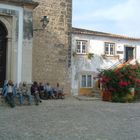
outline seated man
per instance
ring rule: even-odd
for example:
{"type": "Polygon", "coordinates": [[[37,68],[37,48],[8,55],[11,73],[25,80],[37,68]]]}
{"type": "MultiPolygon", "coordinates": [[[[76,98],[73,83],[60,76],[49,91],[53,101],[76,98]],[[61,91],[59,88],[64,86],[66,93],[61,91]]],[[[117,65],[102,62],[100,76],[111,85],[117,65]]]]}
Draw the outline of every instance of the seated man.
{"type": "Polygon", "coordinates": [[[10,81],[9,79],[8,83],[5,83],[2,90],[2,94],[5,98],[7,103],[12,107],[15,107],[15,103],[14,99],[16,95],[16,84],[14,85],[11,79],[10,81]]]}
{"type": "Polygon", "coordinates": [[[54,91],[56,98],[62,98],[60,99],[64,98],[63,90],[64,89],[60,87],[58,82],[56,88],[54,88],[54,91]]]}
{"type": "Polygon", "coordinates": [[[39,97],[42,99],[44,99],[44,86],[40,81],[39,86],[39,97]]]}
{"type": "Polygon", "coordinates": [[[53,95],[53,90],[49,83],[47,83],[44,88],[45,90],[45,94],[46,98],[55,98],[54,93],[53,95]]]}
{"type": "Polygon", "coordinates": [[[39,96],[39,87],[37,82],[35,81],[31,87],[31,93],[35,98],[36,105],[39,105],[39,102],[42,102],[39,96]]]}
{"type": "Polygon", "coordinates": [[[28,88],[26,82],[24,82],[20,84],[19,89],[19,97],[20,105],[22,105],[25,97],[26,98],[27,98],[29,102],[30,105],[32,101],[32,97],[28,88]]]}

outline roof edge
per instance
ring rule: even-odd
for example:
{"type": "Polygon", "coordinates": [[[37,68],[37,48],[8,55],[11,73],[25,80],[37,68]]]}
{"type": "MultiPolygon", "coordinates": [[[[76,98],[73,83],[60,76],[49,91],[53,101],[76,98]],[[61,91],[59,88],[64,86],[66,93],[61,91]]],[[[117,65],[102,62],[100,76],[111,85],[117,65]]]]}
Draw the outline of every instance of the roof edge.
{"type": "Polygon", "coordinates": [[[93,35],[98,36],[109,37],[114,38],[125,39],[129,40],[140,41],[140,38],[135,38],[121,35],[108,33],[104,32],[96,31],[85,29],[80,28],[72,27],[72,33],[77,34],[93,35]]]}
{"type": "Polygon", "coordinates": [[[0,0],[0,3],[9,4],[11,4],[21,6],[31,6],[33,9],[39,5],[39,3],[37,2],[31,1],[17,0],[10,0],[12,1],[6,0],[0,0]]]}

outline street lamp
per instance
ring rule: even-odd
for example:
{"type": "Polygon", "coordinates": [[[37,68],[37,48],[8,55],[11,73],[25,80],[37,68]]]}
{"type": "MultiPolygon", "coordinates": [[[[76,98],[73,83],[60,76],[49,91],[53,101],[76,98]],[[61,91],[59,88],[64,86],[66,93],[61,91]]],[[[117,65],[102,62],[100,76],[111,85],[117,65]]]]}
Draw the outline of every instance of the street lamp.
{"type": "Polygon", "coordinates": [[[33,31],[40,31],[44,30],[49,22],[49,20],[48,16],[43,16],[41,20],[40,21],[42,24],[42,28],[38,28],[40,29],[37,28],[34,28],[33,31]]]}
{"type": "Polygon", "coordinates": [[[41,20],[39,21],[42,22],[42,27],[44,30],[49,22],[48,16],[43,16],[41,20]]]}

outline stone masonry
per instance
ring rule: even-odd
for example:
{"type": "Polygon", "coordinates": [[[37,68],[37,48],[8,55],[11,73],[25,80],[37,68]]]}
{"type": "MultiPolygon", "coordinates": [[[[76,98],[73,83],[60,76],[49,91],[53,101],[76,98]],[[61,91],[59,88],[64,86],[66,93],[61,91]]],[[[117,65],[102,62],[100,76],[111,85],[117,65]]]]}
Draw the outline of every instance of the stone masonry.
{"type": "Polygon", "coordinates": [[[58,0],[60,1],[54,0],[36,0],[36,2],[40,2],[39,3],[38,7],[34,9],[33,18],[33,34],[34,38],[33,45],[33,67],[32,71],[33,81],[35,80],[39,82],[48,82],[52,85],[56,85],[58,81],[63,88],[64,86],[64,90],[66,93],[70,93],[70,54],[71,50],[70,50],[71,35],[70,35],[72,23],[72,0],[58,0]],[[43,16],[48,16],[49,18],[49,22],[47,26],[44,30],[41,30],[41,25],[40,21],[43,16]]]}
{"type": "MultiPolygon", "coordinates": [[[[0,0],[0,25],[3,30],[4,28],[7,33],[6,38],[5,45],[1,43],[0,46],[6,50],[5,52],[1,49],[0,51],[1,57],[0,59],[3,60],[0,64],[0,69],[1,73],[0,75],[3,75],[3,77],[0,77],[0,86],[1,88],[5,80],[9,80],[10,79],[18,84],[22,81],[26,81],[30,83],[31,83],[32,79],[32,61],[33,35],[33,31],[32,29],[33,25],[32,21],[33,9],[39,4],[36,2],[34,2],[30,0],[0,0]]],[[[3,38],[0,42],[4,42],[3,38]]]]}

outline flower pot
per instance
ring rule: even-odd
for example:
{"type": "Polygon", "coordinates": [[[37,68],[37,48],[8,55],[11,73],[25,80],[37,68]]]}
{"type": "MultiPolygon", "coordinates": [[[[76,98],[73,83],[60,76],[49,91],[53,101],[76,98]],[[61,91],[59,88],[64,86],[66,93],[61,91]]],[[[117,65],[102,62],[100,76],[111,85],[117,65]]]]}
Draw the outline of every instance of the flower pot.
{"type": "Polygon", "coordinates": [[[132,96],[136,95],[135,94],[135,88],[130,88],[129,90],[132,96]]]}
{"type": "Polygon", "coordinates": [[[104,101],[111,101],[112,99],[111,92],[106,90],[104,92],[103,90],[102,99],[104,101]]]}

